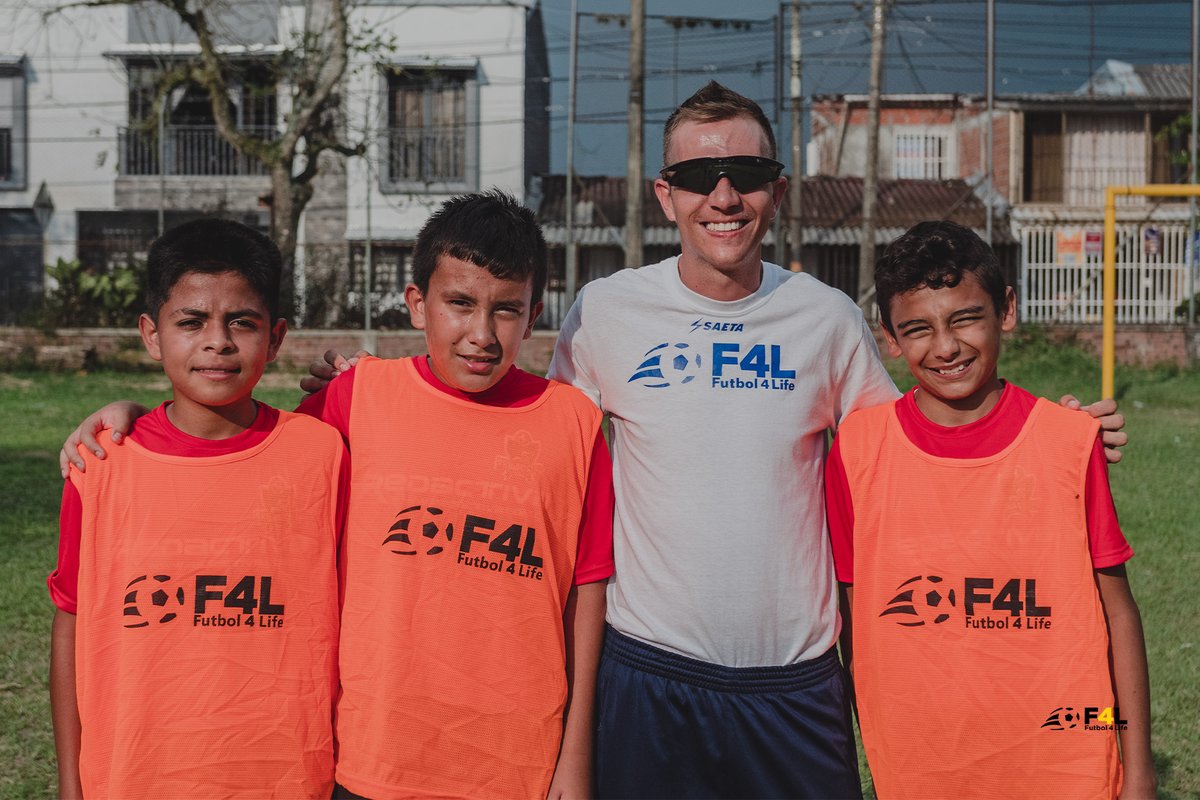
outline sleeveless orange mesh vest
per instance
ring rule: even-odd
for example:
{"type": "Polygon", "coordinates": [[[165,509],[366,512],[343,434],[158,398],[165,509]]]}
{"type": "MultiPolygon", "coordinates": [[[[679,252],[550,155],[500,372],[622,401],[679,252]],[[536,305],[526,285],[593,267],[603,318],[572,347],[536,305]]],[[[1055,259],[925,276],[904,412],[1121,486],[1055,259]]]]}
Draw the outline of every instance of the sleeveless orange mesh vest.
{"type": "Polygon", "coordinates": [[[544,798],[557,757],[566,692],[562,613],[572,582],[588,468],[601,414],[581,392],[553,382],[535,403],[521,408],[491,408],[446,396],[420,378],[411,360],[367,359],[357,365],[350,423],[353,498],[346,537],[346,577],[341,646],[342,694],[338,704],[338,781],[354,792],[382,800],[411,796],[544,798]]]}
{"type": "Polygon", "coordinates": [[[881,798],[1111,798],[1119,788],[1119,763],[1114,732],[1095,719],[1085,726],[1088,707],[1096,717],[1113,705],[1106,625],[1088,550],[1083,494],[1086,466],[1098,426],[1091,418],[1041,399],[1013,443],[993,458],[942,459],[922,452],[903,434],[892,403],[858,412],[847,419],[838,432],[855,510],[853,632],[856,693],[863,741],[876,789],[881,798]]]}
{"type": "Polygon", "coordinates": [[[336,486],[342,449],[336,431],[310,418],[282,412],[275,430],[259,446],[227,456],[191,458],[151,453],[128,439],[110,447],[103,462],[82,447],[87,473],[70,473],[83,504],[76,642],[77,694],[82,727],[80,775],[86,798],[222,797],[227,798],[328,798],[333,786],[332,704],[337,680],[336,486]]]}

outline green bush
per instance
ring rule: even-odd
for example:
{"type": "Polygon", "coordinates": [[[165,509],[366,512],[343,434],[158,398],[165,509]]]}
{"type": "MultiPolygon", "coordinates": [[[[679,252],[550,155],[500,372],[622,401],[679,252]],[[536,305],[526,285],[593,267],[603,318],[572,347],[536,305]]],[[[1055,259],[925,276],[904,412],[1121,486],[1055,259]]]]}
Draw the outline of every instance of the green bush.
{"type": "Polygon", "coordinates": [[[86,268],[79,262],[59,259],[56,264],[47,267],[47,274],[56,282],[56,287],[46,293],[40,316],[44,328],[77,327],[131,327],[135,325],[141,309],[141,290],[145,269],[144,263],[134,262],[116,266],[106,273],[86,268]]]}

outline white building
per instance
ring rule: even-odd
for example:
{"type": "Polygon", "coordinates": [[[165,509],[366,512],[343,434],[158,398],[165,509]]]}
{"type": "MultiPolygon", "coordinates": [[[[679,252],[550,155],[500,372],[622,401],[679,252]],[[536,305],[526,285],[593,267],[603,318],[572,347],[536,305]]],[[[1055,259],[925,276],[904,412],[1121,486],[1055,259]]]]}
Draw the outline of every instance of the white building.
{"type": "MultiPolygon", "coordinates": [[[[266,229],[270,226],[268,178],[260,165],[235,151],[218,136],[206,92],[193,85],[173,90],[159,120],[152,107],[159,76],[199,52],[193,36],[170,12],[154,4],[67,9],[43,18],[44,12],[63,3],[40,0],[18,5],[0,31],[0,321],[11,321],[12,313],[42,281],[42,264],[75,257],[96,270],[142,254],[163,220],[167,226],[200,214],[223,214],[266,229]]],[[[325,157],[303,228],[299,254],[310,294],[317,299],[341,298],[362,284],[350,266],[369,232],[376,243],[374,285],[384,303],[403,286],[408,249],[430,210],[453,193],[495,186],[523,198],[530,174],[548,171],[548,64],[538,0],[367,0],[353,6],[350,29],[366,47],[355,50],[340,93],[345,142],[368,142],[366,158],[325,157]]],[[[268,63],[287,49],[311,4],[293,0],[238,0],[219,12],[214,23],[221,44],[240,66],[228,99],[239,125],[269,139],[277,130],[292,87],[276,86],[268,63]]]]}

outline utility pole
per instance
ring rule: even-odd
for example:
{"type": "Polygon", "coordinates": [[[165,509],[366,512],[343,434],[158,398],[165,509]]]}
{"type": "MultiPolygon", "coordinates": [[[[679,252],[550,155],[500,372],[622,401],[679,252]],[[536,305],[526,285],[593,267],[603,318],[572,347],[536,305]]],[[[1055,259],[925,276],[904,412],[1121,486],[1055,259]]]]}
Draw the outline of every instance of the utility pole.
{"type": "Polygon", "coordinates": [[[790,82],[791,114],[791,143],[792,181],[789,187],[790,223],[789,235],[790,243],[790,258],[789,269],[794,272],[802,272],[802,182],[804,174],[803,163],[803,116],[801,88],[801,51],[800,0],[792,0],[790,10],[791,78],[790,82]]]}
{"type": "Polygon", "coordinates": [[[987,0],[987,44],[986,67],[986,124],[984,130],[985,143],[986,185],[987,194],[985,199],[986,217],[986,240],[990,247],[993,243],[993,198],[995,190],[994,183],[994,131],[993,127],[994,93],[995,29],[994,0],[987,0]]]}
{"type": "Polygon", "coordinates": [[[645,44],[645,0],[631,0],[630,23],[631,30],[628,117],[628,139],[625,229],[625,257],[627,266],[635,267],[643,264],[643,221],[644,125],[644,66],[645,44]]]}
{"type": "MultiPolygon", "coordinates": [[[[371,352],[376,352],[375,339],[373,332],[371,297],[373,285],[374,262],[372,240],[373,236],[372,223],[372,173],[370,161],[370,147],[363,150],[363,161],[365,176],[365,233],[363,297],[364,303],[363,348],[371,352]]],[[[369,143],[372,139],[371,92],[366,92],[364,116],[365,138],[369,143]]]]}
{"type": "Polygon", "coordinates": [[[880,108],[880,97],[882,78],[882,66],[885,38],[885,0],[874,0],[872,17],[870,75],[868,103],[867,151],[863,187],[862,224],[860,236],[860,262],[858,286],[858,305],[865,310],[871,306],[873,292],[875,256],[875,211],[878,180],[880,108]]]}
{"type": "MultiPolygon", "coordinates": [[[[576,103],[578,40],[578,17],[577,0],[572,0],[571,11],[568,92],[568,102],[564,212],[565,234],[565,276],[566,308],[574,302],[577,291],[577,279],[578,275],[577,258],[578,252],[575,241],[574,230],[574,187],[575,179],[574,156],[574,129],[576,114],[576,103]]],[[[555,319],[561,323],[561,316],[555,319]]]]}
{"type": "MultiPolygon", "coordinates": [[[[1197,183],[1197,152],[1198,126],[1200,119],[1198,112],[1198,90],[1197,72],[1200,68],[1200,0],[1193,0],[1191,19],[1191,64],[1190,77],[1191,99],[1191,135],[1189,147],[1189,182],[1194,185],[1197,183]]],[[[1192,325],[1196,320],[1196,274],[1197,262],[1196,221],[1197,207],[1196,196],[1189,197],[1189,246],[1184,251],[1191,254],[1187,269],[1188,316],[1187,324],[1192,325]]]]}

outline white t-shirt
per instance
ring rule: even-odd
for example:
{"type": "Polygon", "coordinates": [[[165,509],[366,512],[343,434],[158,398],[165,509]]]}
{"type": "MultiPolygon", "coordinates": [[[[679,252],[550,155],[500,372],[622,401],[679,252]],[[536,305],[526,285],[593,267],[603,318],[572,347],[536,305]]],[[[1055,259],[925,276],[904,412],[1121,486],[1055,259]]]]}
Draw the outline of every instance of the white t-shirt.
{"type": "Polygon", "coordinates": [[[825,520],[822,484],[825,432],[851,411],[892,400],[899,395],[879,360],[877,346],[858,308],[843,294],[809,276],[764,263],[762,284],[753,295],[730,303],[708,299],[682,285],[675,256],[655,265],[626,270],[586,285],[564,320],[549,375],[579,387],[611,417],[616,505],[614,525],[615,575],[608,588],[608,620],[618,631],[668,651],[731,667],[782,665],[819,657],[834,644],[838,632],[836,587],[825,520]]]}

